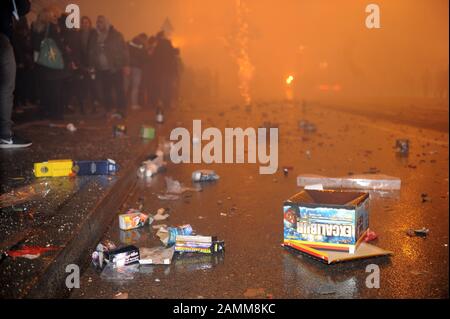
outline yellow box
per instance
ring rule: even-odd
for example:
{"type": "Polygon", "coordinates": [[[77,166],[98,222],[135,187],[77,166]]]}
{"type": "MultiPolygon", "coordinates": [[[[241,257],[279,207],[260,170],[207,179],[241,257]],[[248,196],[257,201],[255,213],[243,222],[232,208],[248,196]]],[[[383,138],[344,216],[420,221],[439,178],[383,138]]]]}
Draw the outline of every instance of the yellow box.
{"type": "Polygon", "coordinates": [[[73,160],[51,160],[51,161],[40,163],[34,163],[34,173],[36,177],[61,177],[74,175],[73,170],[73,160]]]}

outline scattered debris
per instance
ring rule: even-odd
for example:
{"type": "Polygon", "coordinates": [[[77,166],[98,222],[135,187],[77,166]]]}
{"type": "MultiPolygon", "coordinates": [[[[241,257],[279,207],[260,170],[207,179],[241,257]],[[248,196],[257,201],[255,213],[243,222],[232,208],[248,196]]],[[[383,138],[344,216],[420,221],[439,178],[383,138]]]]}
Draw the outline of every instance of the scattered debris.
{"type": "Polygon", "coordinates": [[[427,195],[429,194],[423,193],[421,195],[421,199],[422,203],[429,202],[431,202],[431,198],[427,195]]]}
{"type": "Polygon", "coordinates": [[[409,153],[410,141],[407,139],[399,139],[396,141],[396,145],[395,147],[398,153],[404,156],[408,155],[409,153]]]}
{"type": "Polygon", "coordinates": [[[175,201],[180,199],[180,196],[171,194],[165,194],[161,195],[157,195],[158,199],[166,201],[175,201]]]}
{"type": "Polygon", "coordinates": [[[376,240],[378,237],[378,235],[373,231],[369,229],[368,229],[366,233],[366,235],[364,239],[365,242],[368,242],[376,240]]]}
{"type": "Polygon", "coordinates": [[[160,239],[165,246],[173,246],[176,242],[176,237],[182,235],[187,236],[192,234],[193,232],[191,225],[184,225],[174,228],[175,227],[164,228],[160,228],[156,234],[160,239]]]}
{"type": "Polygon", "coordinates": [[[390,176],[381,174],[354,175],[335,178],[309,174],[302,174],[297,177],[297,185],[301,187],[312,185],[322,184],[325,189],[356,189],[379,190],[400,190],[401,186],[401,182],[400,178],[390,176]]]}
{"type": "Polygon", "coordinates": [[[224,241],[218,241],[217,237],[209,236],[188,236],[176,235],[175,251],[179,253],[196,253],[211,254],[223,252],[225,248],[225,244],[224,241]]]}
{"type": "Polygon", "coordinates": [[[88,176],[101,175],[105,176],[110,175],[116,175],[119,170],[119,166],[114,160],[108,159],[107,160],[97,161],[74,161],[74,165],[72,171],[78,176],[88,176]]]}
{"type": "Polygon", "coordinates": [[[164,160],[164,155],[163,151],[157,151],[155,155],[150,156],[148,160],[143,162],[139,169],[137,173],[138,177],[142,178],[146,178],[151,177],[165,170],[167,165],[167,164],[164,160]]]}
{"type": "Polygon", "coordinates": [[[58,250],[61,248],[59,247],[54,247],[50,246],[46,247],[32,246],[22,246],[20,249],[7,251],[6,255],[14,258],[18,258],[35,259],[40,257],[42,253],[46,253],[45,252],[58,250]]]}
{"type": "Polygon", "coordinates": [[[66,128],[69,132],[73,133],[77,131],[77,129],[73,123],[69,123],[66,127],[66,128]]]}
{"type": "Polygon", "coordinates": [[[141,136],[143,139],[152,140],[155,138],[155,128],[154,128],[150,126],[143,125],[141,128],[141,136]]]}
{"type": "Polygon", "coordinates": [[[130,209],[126,214],[123,214],[119,215],[119,226],[121,230],[126,231],[127,231],[142,227],[147,223],[151,224],[153,222],[153,218],[146,214],[134,209],[130,209]]]}
{"type": "Polygon", "coordinates": [[[167,214],[165,209],[163,208],[159,208],[157,212],[153,217],[154,221],[161,221],[165,220],[169,218],[169,214],[167,214]]]}
{"type": "Polygon", "coordinates": [[[170,265],[175,251],[174,247],[169,248],[159,247],[153,248],[140,248],[140,259],[139,263],[142,265],[170,265]]]}
{"type": "Polygon", "coordinates": [[[195,182],[201,182],[216,181],[220,179],[220,177],[212,170],[199,170],[192,173],[192,181],[195,182]]]}
{"type": "Polygon", "coordinates": [[[113,128],[113,136],[114,138],[121,137],[125,137],[127,134],[127,127],[124,125],[115,125],[113,128]]]}
{"type": "Polygon", "coordinates": [[[414,230],[415,229],[408,229],[406,233],[407,233],[408,236],[413,237],[427,237],[429,233],[429,229],[428,229],[424,227],[423,228],[414,230]]]}

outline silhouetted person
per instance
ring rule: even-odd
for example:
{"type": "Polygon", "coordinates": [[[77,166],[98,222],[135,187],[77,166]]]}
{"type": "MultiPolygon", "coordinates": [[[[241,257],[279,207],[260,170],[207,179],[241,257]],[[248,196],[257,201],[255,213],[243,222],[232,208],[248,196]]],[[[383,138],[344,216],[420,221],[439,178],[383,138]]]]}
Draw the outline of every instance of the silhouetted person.
{"type": "Polygon", "coordinates": [[[129,76],[129,56],[126,44],[123,37],[108,21],[104,16],[97,17],[97,24],[96,31],[91,38],[89,46],[89,63],[95,70],[96,74],[96,78],[101,88],[102,96],[102,102],[107,111],[110,111],[114,105],[119,112],[124,116],[126,112],[126,101],[124,89],[124,76],[129,76]],[[117,103],[113,104],[114,98],[112,97],[115,93],[117,103]]]}
{"type": "Polygon", "coordinates": [[[64,108],[62,92],[64,80],[67,78],[68,74],[67,70],[69,66],[65,54],[65,45],[63,35],[60,27],[58,24],[58,18],[55,12],[49,8],[45,8],[39,14],[37,19],[32,26],[32,40],[36,72],[39,79],[39,89],[40,97],[41,117],[45,117],[54,120],[64,120],[64,108]]]}
{"type": "Polygon", "coordinates": [[[146,50],[146,46],[148,38],[146,34],[140,34],[128,43],[128,47],[130,59],[130,73],[125,79],[125,85],[127,96],[129,96],[131,104],[131,108],[136,110],[140,109],[139,100],[139,92],[141,87],[143,72],[145,66],[147,55],[146,50]]]}
{"type": "Polygon", "coordinates": [[[157,43],[153,54],[154,64],[154,73],[157,79],[156,84],[157,103],[161,103],[165,110],[170,107],[173,97],[174,82],[177,74],[177,51],[173,46],[170,40],[165,37],[164,32],[157,33],[157,43]]]}
{"type": "Polygon", "coordinates": [[[14,100],[14,95],[16,75],[16,63],[13,48],[10,41],[12,34],[12,27],[13,17],[18,18],[25,15],[30,11],[30,2],[27,0],[1,0],[0,3],[0,149],[11,148],[17,148],[30,147],[32,143],[13,134],[11,129],[12,123],[11,119],[14,100]]]}

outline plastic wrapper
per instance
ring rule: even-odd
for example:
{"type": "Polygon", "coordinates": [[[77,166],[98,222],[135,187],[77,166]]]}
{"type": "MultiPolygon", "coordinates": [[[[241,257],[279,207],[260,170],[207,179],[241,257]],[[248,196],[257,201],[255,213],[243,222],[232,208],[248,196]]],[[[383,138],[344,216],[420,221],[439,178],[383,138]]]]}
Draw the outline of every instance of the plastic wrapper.
{"type": "Polygon", "coordinates": [[[123,281],[134,280],[135,278],[135,274],[139,272],[139,264],[137,264],[116,268],[115,268],[113,264],[109,263],[105,267],[100,275],[101,279],[109,281],[123,281]]]}
{"type": "Polygon", "coordinates": [[[196,192],[200,190],[196,188],[192,188],[184,187],[180,182],[169,177],[165,177],[167,189],[167,194],[175,194],[179,195],[189,191],[191,191],[196,192]]]}
{"type": "Polygon", "coordinates": [[[171,264],[173,256],[175,251],[174,247],[169,248],[159,247],[153,248],[140,248],[140,261],[139,261],[141,265],[167,265],[171,264]]]}
{"type": "Polygon", "coordinates": [[[351,189],[374,190],[400,190],[401,186],[401,182],[400,178],[390,176],[381,174],[373,174],[355,175],[343,177],[335,177],[337,178],[308,174],[297,176],[297,185],[301,187],[305,187],[313,185],[321,185],[326,189],[351,189]]]}
{"type": "Polygon", "coordinates": [[[44,198],[49,194],[50,190],[49,184],[46,182],[37,182],[32,184],[12,190],[11,192],[0,195],[0,208],[10,207],[12,206],[21,204],[35,199],[44,198]]]}

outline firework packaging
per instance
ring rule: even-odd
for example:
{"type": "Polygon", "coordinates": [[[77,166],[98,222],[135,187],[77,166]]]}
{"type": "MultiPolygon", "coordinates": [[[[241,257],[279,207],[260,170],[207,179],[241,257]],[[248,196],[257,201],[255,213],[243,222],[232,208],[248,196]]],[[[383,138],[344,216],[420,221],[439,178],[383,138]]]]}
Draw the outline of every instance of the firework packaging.
{"type": "Polygon", "coordinates": [[[93,161],[75,161],[74,164],[73,170],[78,176],[101,175],[114,175],[119,171],[119,167],[114,160],[108,159],[109,160],[93,161]]]}
{"type": "Polygon", "coordinates": [[[137,210],[131,209],[125,214],[123,214],[119,215],[119,228],[124,231],[127,231],[143,227],[146,223],[150,223],[150,225],[153,221],[153,220],[150,216],[141,212],[137,210]]]}
{"type": "Polygon", "coordinates": [[[140,253],[138,248],[134,246],[130,245],[125,247],[113,250],[106,252],[106,258],[110,264],[111,264],[115,267],[121,267],[139,263],[140,257],[140,253]]]}
{"type": "Polygon", "coordinates": [[[73,171],[73,160],[50,160],[50,161],[39,163],[34,163],[34,173],[36,177],[64,177],[71,176],[75,175],[73,171]]]}
{"type": "Polygon", "coordinates": [[[305,245],[312,248],[336,250],[354,253],[356,248],[364,237],[369,225],[369,194],[365,193],[326,191],[304,190],[287,201],[284,205],[283,211],[284,215],[284,244],[298,244],[305,245]]]}
{"type": "Polygon", "coordinates": [[[223,241],[218,241],[216,237],[206,236],[176,236],[175,251],[179,253],[196,253],[211,254],[218,253],[224,251],[225,245],[223,241]]]}
{"type": "Polygon", "coordinates": [[[153,248],[140,248],[140,261],[139,261],[141,265],[167,265],[171,264],[174,253],[175,252],[174,247],[169,248],[159,247],[153,248]]]}

